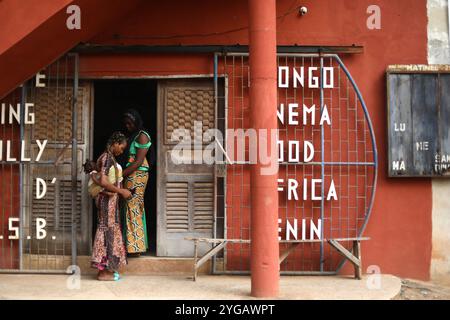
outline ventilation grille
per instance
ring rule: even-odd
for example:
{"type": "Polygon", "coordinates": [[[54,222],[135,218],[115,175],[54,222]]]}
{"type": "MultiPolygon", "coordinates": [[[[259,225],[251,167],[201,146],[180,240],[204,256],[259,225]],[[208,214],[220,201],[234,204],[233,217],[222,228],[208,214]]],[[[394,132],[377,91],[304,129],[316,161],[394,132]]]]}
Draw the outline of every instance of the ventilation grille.
{"type": "MultiPolygon", "coordinates": [[[[41,199],[36,199],[36,184],[33,185],[32,216],[32,224],[33,230],[36,226],[36,218],[42,218],[46,220],[46,229],[49,230],[71,232],[72,220],[72,186],[70,180],[62,180],[53,184],[48,183],[46,195],[41,199]]],[[[81,207],[82,203],[81,198],[81,181],[77,181],[77,188],[76,211],[75,220],[77,224],[77,230],[80,231],[81,219],[81,207]]]]}
{"type": "Polygon", "coordinates": [[[166,197],[166,224],[168,232],[202,232],[200,233],[212,232],[213,227],[214,205],[214,186],[212,181],[194,181],[167,182],[166,197]]]}
{"type": "MultiPolygon", "coordinates": [[[[36,91],[34,99],[35,107],[35,123],[32,128],[32,140],[48,140],[49,144],[56,143],[66,143],[71,140],[72,132],[72,97],[73,89],[69,87],[61,87],[47,86],[36,91]]],[[[77,104],[77,115],[78,119],[77,138],[78,142],[82,144],[83,128],[83,120],[82,122],[83,107],[84,87],[80,87],[78,91],[77,104]]]]}
{"type": "Polygon", "coordinates": [[[213,226],[214,198],[214,187],[212,182],[194,182],[194,227],[195,231],[202,232],[207,232],[211,231],[213,226]]]}
{"type": "Polygon", "coordinates": [[[166,143],[172,143],[171,136],[174,130],[183,128],[188,130],[191,134],[191,139],[194,139],[194,121],[202,121],[202,126],[196,134],[198,137],[202,137],[206,130],[213,129],[215,125],[214,120],[214,92],[210,89],[198,89],[176,88],[174,89],[167,89],[166,101],[167,105],[166,110],[165,129],[165,137],[166,143]]]}
{"type": "Polygon", "coordinates": [[[189,215],[188,186],[188,182],[167,182],[166,187],[166,226],[168,232],[172,232],[189,231],[189,215]]]}

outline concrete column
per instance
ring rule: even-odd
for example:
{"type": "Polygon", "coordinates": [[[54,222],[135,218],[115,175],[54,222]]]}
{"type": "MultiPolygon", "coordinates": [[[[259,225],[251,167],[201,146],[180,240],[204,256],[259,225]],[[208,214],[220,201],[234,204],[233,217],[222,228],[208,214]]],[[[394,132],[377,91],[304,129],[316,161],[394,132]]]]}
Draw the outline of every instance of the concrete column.
{"type": "MultiPolygon", "coordinates": [[[[270,150],[270,131],[277,128],[277,70],[276,47],[276,0],[249,0],[249,25],[250,101],[250,113],[252,128],[257,130],[265,128],[268,132],[268,141],[262,141],[258,137],[258,143],[268,143],[268,150],[270,150]]],[[[251,166],[251,295],[257,297],[277,297],[279,289],[279,261],[278,226],[278,197],[277,184],[278,172],[268,175],[263,175],[260,170],[263,166],[260,161],[260,156],[258,151],[258,162],[251,166]]],[[[273,152],[272,161],[277,162],[277,152],[273,152]]]]}

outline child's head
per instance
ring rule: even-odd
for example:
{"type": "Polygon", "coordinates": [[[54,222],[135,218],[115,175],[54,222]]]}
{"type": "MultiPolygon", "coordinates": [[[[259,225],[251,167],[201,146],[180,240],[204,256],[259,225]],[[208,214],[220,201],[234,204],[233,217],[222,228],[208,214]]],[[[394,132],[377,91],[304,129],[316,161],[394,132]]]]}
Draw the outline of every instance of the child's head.
{"type": "Polygon", "coordinates": [[[86,173],[90,173],[95,170],[95,171],[97,170],[97,166],[95,161],[89,160],[87,159],[85,163],[83,164],[84,172],[86,173]]]}

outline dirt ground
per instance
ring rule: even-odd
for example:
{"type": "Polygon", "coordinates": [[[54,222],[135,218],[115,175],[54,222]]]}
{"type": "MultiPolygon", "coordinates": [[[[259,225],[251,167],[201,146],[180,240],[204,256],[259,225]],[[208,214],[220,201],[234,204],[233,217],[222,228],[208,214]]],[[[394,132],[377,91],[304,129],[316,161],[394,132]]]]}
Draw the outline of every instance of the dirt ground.
{"type": "Polygon", "coordinates": [[[430,282],[423,282],[414,280],[402,279],[402,285],[401,292],[393,300],[450,300],[450,286],[437,284],[430,282]]]}

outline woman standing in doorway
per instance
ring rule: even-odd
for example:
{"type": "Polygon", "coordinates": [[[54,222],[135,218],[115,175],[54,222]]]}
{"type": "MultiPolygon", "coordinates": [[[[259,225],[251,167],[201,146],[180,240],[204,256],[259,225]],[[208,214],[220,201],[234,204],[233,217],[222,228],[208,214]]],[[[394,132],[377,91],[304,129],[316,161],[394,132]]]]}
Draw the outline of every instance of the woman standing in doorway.
{"type": "Polygon", "coordinates": [[[95,200],[98,211],[98,221],[93,248],[92,261],[92,266],[98,269],[98,280],[105,280],[110,281],[119,279],[118,271],[121,266],[127,264],[126,253],[121,230],[119,203],[119,195],[126,199],[131,197],[131,192],[126,189],[122,189],[122,168],[116,161],[115,157],[123,153],[127,146],[127,139],[125,135],[119,132],[114,132],[108,141],[105,152],[98,158],[95,170],[99,173],[91,173],[92,180],[103,189],[96,195],[95,200]],[[113,177],[113,181],[108,177],[113,177]]]}
{"type": "Polygon", "coordinates": [[[149,134],[144,130],[142,117],[135,109],[129,109],[123,116],[124,124],[130,135],[129,142],[128,161],[125,169],[123,173],[125,187],[132,192],[132,197],[125,201],[124,211],[125,213],[125,223],[124,232],[126,244],[126,248],[129,256],[138,256],[142,253],[147,251],[148,247],[148,242],[145,210],[144,203],[144,195],[148,179],[149,165],[146,156],[151,144],[151,139],[149,134]]]}

